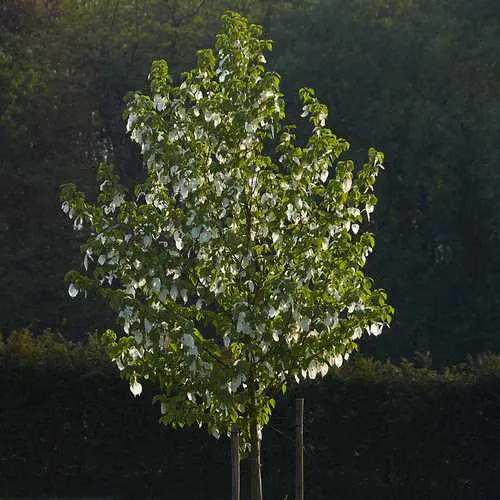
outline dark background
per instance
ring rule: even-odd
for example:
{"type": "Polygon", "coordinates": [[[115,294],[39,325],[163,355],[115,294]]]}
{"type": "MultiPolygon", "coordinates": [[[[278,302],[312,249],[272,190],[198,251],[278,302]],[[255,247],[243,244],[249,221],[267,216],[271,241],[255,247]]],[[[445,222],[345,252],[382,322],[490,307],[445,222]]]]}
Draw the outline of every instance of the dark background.
{"type": "MultiPolygon", "coordinates": [[[[295,397],[304,397],[305,495],[310,500],[422,500],[497,500],[500,465],[500,355],[469,357],[468,361],[439,371],[430,368],[428,358],[421,358],[416,364],[405,361],[396,364],[377,361],[358,355],[342,370],[334,370],[325,379],[290,388],[285,397],[279,398],[275,413],[263,433],[263,482],[265,498],[272,500],[294,499],[295,415],[295,397]]],[[[29,331],[19,331],[0,345],[0,498],[98,498],[186,500],[220,500],[230,498],[230,444],[228,438],[212,439],[204,429],[190,428],[172,430],[158,424],[159,408],[150,402],[157,389],[145,383],[142,397],[134,398],[111,364],[96,336],[84,345],[70,343],[57,335],[48,333],[34,337],[29,331]]],[[[242,464],[242,500],[248,499],[248,470],[245,460],[242,464]]]]}
{"type": "Polygon", "coordinates": [[[386,168],[376,189],[380,200],[371,229],[377,237],[377,246],[368,268],[377,285],[387,290],[396,314],[391,331],[364,349],[381,357],[411,356],[415,351],[430,352],[437,363],[461,360],[466,354],[499,349],[500,343],[500,146],[500,4],[495,0],[313,0],[306,1],[100,0],[77,2],[57,0],[3,0],[0,9],[0,328],[6,333],[28,325],[36,332],[51,327],[71,338],[81,338],[84,333],[113,323],[103,303],[69,299],[63,279],[66,270],[81,266],[77,238],[59,210],[59,184],[71,181],[89,192],[94,192],[96,164],[103,159],[116,163],[125,183],[132,184],[142,173],[141,159],[125,135],[122,117],[124,95],[131,90],[145,90],[151,59],[166,57],[175,77],[194,63],[195,50],[212,45],[221,13],[230,6],[265,26],[265,35],[276,42],[268,65],[282,74],[290,120],[297,117],[296,90],[305,85],[313,87],[330,110],[329,126],[352,143],[351,157],[362,160],[371,145],[386,152],[386,168]]]}

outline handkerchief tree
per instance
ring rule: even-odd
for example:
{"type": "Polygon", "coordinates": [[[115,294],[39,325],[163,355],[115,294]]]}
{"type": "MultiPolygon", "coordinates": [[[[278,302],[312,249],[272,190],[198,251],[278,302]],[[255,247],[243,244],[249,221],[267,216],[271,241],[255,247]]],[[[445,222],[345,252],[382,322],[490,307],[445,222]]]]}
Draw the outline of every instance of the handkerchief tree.
{"type": "Polygon", "coordinates": [[[352,161],[339,159],[350,145],[326,127],[327,111],[310,89],[302,89],[303,117],[310,121],[311,136],[299,146],[291,126],[284,124],[285,114],[279,74],[266,71],[264,52],[271,49],[271,42],[260,38],[262,30],[234,12],[224,14],[222,31],[216,37],[216,50],[199,50],[197,68],[184,74],[180,86],[172,84],[166,61],[154,61],[150,72],[151,95],[135,93],[128,97],[126,110],[127,128],[133,141],[140,145],[148,177],[129,194],[108,165],[98,167],[99,195],[93,204],[72,185],[62,186],[62,207],[79,231],[84,227],[90,236],[82,247],[84,273],[72,271],[67,274],[70,296],[95,288],[103,294],[115,310],[123,333],[105,332],[108,350],[134,395],[142,393],[141,379],[158,383],[162,423],[175,427],[196,424],[207,427],[214,436],[228,434],[235,424],[241,433],[242,448],[250,453],[252,476],[252,499],[261,500],[260,461],[261,430],[268,421],[278,392],[286,390],[287,383],[326,375],[331,367],[339,367],[355,348],[363,334],[379,335],[393,314],[383,291],[374,289],[363,268],[375,242],[372,234],[361,230],[362,221],[369,220],[376,202],[372,187],[382,166],[383,154],[370,148],[367,163],[357,169],[352,161]]]}

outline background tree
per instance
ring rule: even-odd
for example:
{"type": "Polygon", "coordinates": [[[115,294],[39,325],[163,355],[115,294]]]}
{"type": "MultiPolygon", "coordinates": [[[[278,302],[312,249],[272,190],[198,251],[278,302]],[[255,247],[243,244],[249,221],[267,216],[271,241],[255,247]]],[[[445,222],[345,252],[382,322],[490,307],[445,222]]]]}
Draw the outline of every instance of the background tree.
{"type": "Polygon", "coordinates": [[[431,350],[439,360],[458,359],[475,350],[498,348],[499,261],[498,190],[500,182],[496,165],[499,151],[494,138],[499,125],[498,102],[498,65],[495,60],[499,42],[497,3],[486,0],[473,8],[467,2],[431,1],[311,2],[298,6],[276,20],[272,32],[278,54],[276,69],[291,76],[285,83],[285,94],[292,95],[295,89],[304,85],[314,86],[330,108],[336,109],[334,127],[355,144],[375,143],[382,146],[390,159],[391,174],[380,183],[381,204],[374,223],[381,242],[370,269],[390,293],[398,312],[391,333],[370,347],[379,355],[411,355],[417,350],[431,350]]]}
{"type": "MultiPolygon", "coordinates": [[[[167,58],[174,78],[193,64],[193,54],[213,36],[222,9],[240,10],[255,22],[264,25],[276,43],[272,69],[288,75],[282,89],[288,101],[295,104],[298,87],[310,86],[334,113],[331,122],[336,131],[356,146],[351,153],[354,159],[362,159],[367,145],[376,144],[387,153],[391,174],[380,180],[381,201],[372,229],[379,237],[377,252],[367,268],[381,286],[388,291],[398,312],[389,334],[364,348],[379,357],[412,357],[415,351],[432,351],[436,363],[458,362],[467,354],[500,349],[500,260],[500,191],[498,134],[500,130],[498,53],[500,45],[498,1],[482,0],[472,3],[460,0],[378,0],[328,1],[222,0],[203,2],[174,0],[51,1],[5,0],[0,7],[0,185],[9,187],[0,192],[0,328],[7,332],[30,325],[39,333],[46,327],[56,328],[72,339],[84,338],[85,332],[114,324],[102,305],[70,301],[59,285],[67,269],[78,265],[78,244],[59,211],[58,192],[61,183],[71,181],[90,193],[99,160],[115,161],[127,187],[143,179],[138,148],[131,144],[121,124],[124,93],[131,88],[141,89],[152,58],[167,58]]],[[[292,122],[300,112],[300,106],[290,106],[292,122]]],[[[299,123],[298,136],[306,133],[299,123]]]]}
{"type": "MultiPolygon", "coordinates": [[[[112,324],[101,302],[90,303],[82,308],[69,301],[58,285],[69,267],[74,267],[78,261],[78,245],[61,216],[57,202],[59,186],[64,182],[75,181],[88,193],[95,178],[96,164],[100,161],[114,161],[119,167],[123,182],[129,186],[141,178],[139,153],[129,140],[122,126],[123,97],[130,88],[141,88],[153,58],[168,57],[172,73],[177,76],[193,63],[195,51],[211,39],[223,8],[232,2],[176,1],[154,0],[140,1],[128,0],[80,2],[57,0],[48,2],[7,0],[0,7],[0,185],[9,187],[0,193],[0,304],[1,328],[7,331],[29,325],[37,332],[54,327],[73,339],[83,338],[86,332],[112,324]]],[[[241,5],[257,19],[263,17],[262,1],[254,0],[241,5]]]]}
{"type": "Polygon", "coordinates": [[[228,434],[235,423],[241,431],[243,448],[251,453],[252,499],[262,499],[260,472],[260,434],[275,404],[274,396],[290,382],[325,375],[332,366],[341,366],[364,333],[378,335],[391,319],[392,308],[385,303],[385,292],[372,289],[372,282],[362,270],[375,242],[371,234],[360,232],[360,222],[370,220],[376,201],[372,188],[382,164],[382,154],[370,149],[368,161],[357,171],[352,161],[339,159],[349,146],[326,126],[327,110],[308,88],[301,90],[302,116],[308,117],[313,131],[304,146],[298,146],[291,126],[284,126],[284,101],[279,89],[279,75],[264,70],[264,51],[271,49],[271,42],[260,39],[261,28],[235,13],[223,15],[223,30],[217,37],[216,50],[198,51],[198,67],[186,73],[180,86],[172,85],[166,61],[156,61],[151,68],[151,96],[135,92],[129,98],[126,114],[132,139],[140,145],[148,178],[129,196],[109,167],[101,165],[99,173],[100,193],[94,206],[72,184],[62,188],[63,210],[72,218],[76,229],[90,227],[90,236],[82,248],[87,276],[72,271],[68,275],[70,297],[85,289],[98,288],[116,310],[126,336],[107,333],[110,355],[129,382],[132,393],[140,395],[142,377],[159,382],[163,424],[175,426],[205,424],[213,435],[228,434]]]}

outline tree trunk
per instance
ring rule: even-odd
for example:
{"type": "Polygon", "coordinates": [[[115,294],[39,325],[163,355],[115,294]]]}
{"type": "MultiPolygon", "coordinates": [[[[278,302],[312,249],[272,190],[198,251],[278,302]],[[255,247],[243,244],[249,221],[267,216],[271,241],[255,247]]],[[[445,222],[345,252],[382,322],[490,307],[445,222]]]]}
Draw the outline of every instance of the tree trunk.
{"type": "Polygon", "coordinates": [[[251,404],[249,411],[250,441],[251,448],[250,455],[250,477],[251,481],[250,496],[250,500],[263,500],[261,473],[261,460],[260,451],[261,447],[258,420],[257,389],[253,368],[253,361],[251,353],[249,359],[250,363],[249,384],[249,393],[251,404]]]}
{"type": "Polygon", "coordinates": [[[255,419],[252,419],[250,431],[251,446],[250,461],[251,487],[251,500],[263,500],[262,489],[261,470],[260,441],[258,425],[255,419]]]}

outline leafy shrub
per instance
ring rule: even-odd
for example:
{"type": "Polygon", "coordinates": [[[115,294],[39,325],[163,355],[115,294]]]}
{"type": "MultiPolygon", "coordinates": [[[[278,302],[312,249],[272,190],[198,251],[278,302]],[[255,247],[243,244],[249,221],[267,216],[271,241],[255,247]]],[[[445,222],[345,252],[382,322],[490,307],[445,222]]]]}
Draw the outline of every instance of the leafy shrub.
{"type": "Polygon", "coordinates": [[[29,329],[20,329],[12,332],[6,339],[0,336],[0,367],[11,367],[30,369],[75,370],[81,371],[98,369],[103,370],[110,370],[110,364],[98,335],[90,334],[85,343],[73,342],[63,337],[60,333],[49,330],[44,331],[41,335],[34,335],[29,329]]]}

